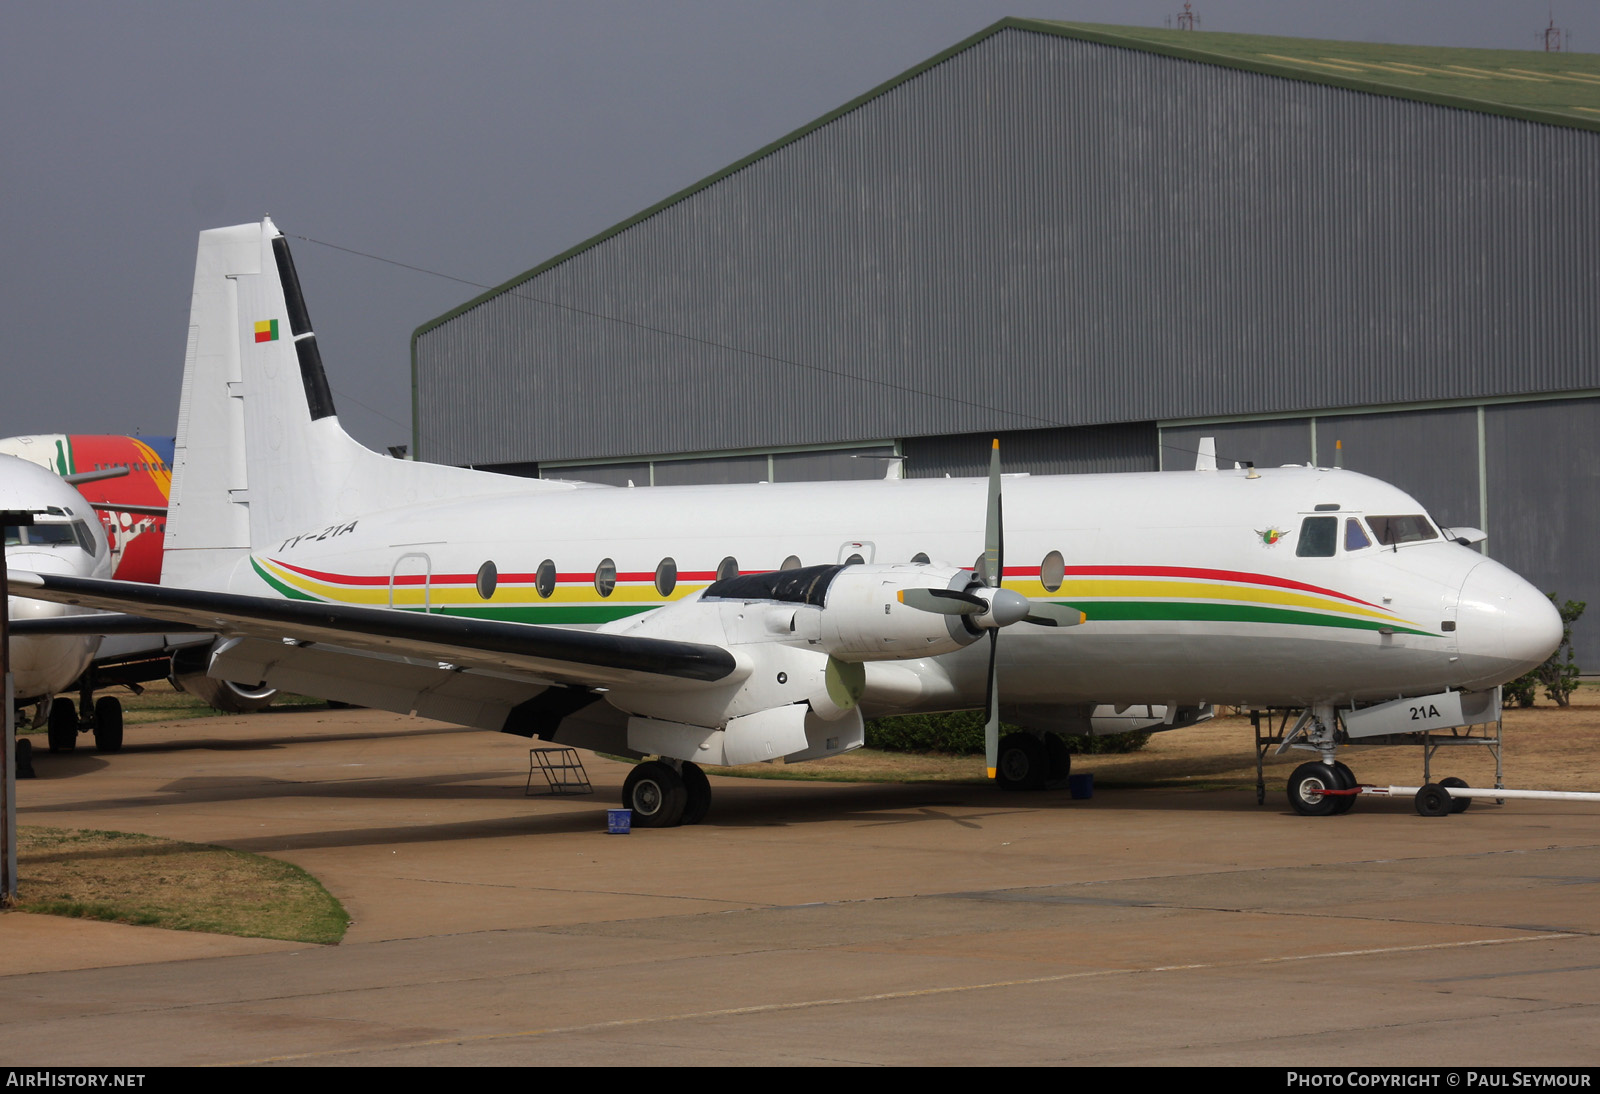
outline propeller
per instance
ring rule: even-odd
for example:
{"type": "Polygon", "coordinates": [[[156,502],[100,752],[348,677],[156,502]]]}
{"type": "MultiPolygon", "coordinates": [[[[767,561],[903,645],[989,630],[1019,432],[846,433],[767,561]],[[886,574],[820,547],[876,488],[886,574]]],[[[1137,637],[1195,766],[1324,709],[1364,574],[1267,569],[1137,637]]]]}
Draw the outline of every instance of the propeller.
{"type": "Polygon", "coordinates": [[[989,631],[989,666],[987,679],[985,745],[988,778],[996,777],[1000,726],[997,671],[997,648],[1000,629],[1020,621],[1051,627],[1073,626],[1083,622],[1086,616],[1076,609],[1056,604],[1034,603],[1017,592],[1003,588],[1003,527],[999,441],[995,439],[992,444],[987,496],[984,551],[973,582],[964,590],[932,589],[906,589],[899,594],[900,601],[910,607],[940,614],[966,616],[972,625],[989,631]]]}

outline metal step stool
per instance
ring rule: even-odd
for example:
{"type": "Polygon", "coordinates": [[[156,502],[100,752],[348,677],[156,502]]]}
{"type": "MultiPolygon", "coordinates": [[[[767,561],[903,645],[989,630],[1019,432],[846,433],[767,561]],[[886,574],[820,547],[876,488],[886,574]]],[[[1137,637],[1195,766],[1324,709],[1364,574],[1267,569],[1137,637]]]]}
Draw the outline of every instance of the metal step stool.
{"type": "Polygon", "coordinates": [[[524,796],[532,796],[536,793],[533,789],[534,775],[539,772],[543,773],[548,789],[541,793],[551,795],[588,794],[594,793],[576,748],[560,746],[530,748],[529,771],[524,796]]]}

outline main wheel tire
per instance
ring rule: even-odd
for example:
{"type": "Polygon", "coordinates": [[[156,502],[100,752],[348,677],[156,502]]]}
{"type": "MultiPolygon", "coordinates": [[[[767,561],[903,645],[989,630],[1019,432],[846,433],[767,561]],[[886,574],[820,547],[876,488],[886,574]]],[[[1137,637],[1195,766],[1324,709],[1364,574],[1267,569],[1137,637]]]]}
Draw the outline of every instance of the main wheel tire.
{"type": "Polygon", "coordinates": [[[682,822],[687,802],[687,791],[682,777],[669,765],[660,761],[649,761],[637,765],[626,779],[623,790],[623,805],[632,811],[633,827],[656,828],[676,826],[682,822]]]}
{"type": "MultiPolygon", "coordinates": [[[[1467,810],[1472,804],[1472,798],[1451,794],[1451,814],[1458,814],[1467,810]]],[[[1440,780],[1438,785],[1449,790],[1458,788],[1463,789],[1470,789],[1469,784],[1457,777],[1448,777],[1440,780]]]]}
{"type": "Polygon", "coordinates": [[[1047,762],[1048,780],[1053,783],[1066,782],[1070,776],[1072,755],[1066,743],[1061,736],[1055,733],[1046,733],[1044,739],[1047,762]]]}
{"type": "Polygon", "coordinates": [[[1003,790],[1042,790],[1049,776],[1049,764],[1045,743],[1031,733],[1012,733],[1000,739],[995,779],[1003,790]]]}
{"type": "Polygon", "coordinates": [[[48,718],[47,738],[50,753],[70,752],[75,750],[78,731],[76,707],[71,699],[57,699],[52,702],[48,718]]]}
{"type": "Polygon", "coordinates": [[[1429,783],[1420,788],[1414,798],[1414,806],[1419,815],[1426,817],[1442,817],[1450,815],[1453,811],[1453,803],[1448,790],[1439,784],[1429,783]]]}
{"type": "MultiPolygon", "coordinates": [[[[1359,785],[1351,769],[1343,763],[1337,761],[1332,765],[1342,781],[1342,789],[1353,790],[1359,785]]],[[[1355,806],[1357,795],[1341,795],[1336,797],[1336,804],[1333,815],[1342,815],[1350,811],[1355,806]]]]}
{"type": "Polygon", "coordinates": [[[1322,791],[1345,789],[1343,777],[1333,766],[1319,761],[1311,761],[1298,766],[1288,780],[1287,793],[1291,807],[1302,816],[1324,816],[1335,815],[1339,808],[1342,796],[1322,793],[1322,791]]]}
{"type": "Polygon", "coordinates": [[[687,795],[682,821],[686,825],[698,824],[705,818],[711,805],[712,793],[708,778],[699,766],[691,762],[684,762],[680,771],[687,795]]]}
{"type": "Polygon", "coordinates": [[[111,753],[119,752],[123,744],[123,711],[119,700],[112,696],[103,696],[94,703],[94,737],[98,752],[111,753]]]}

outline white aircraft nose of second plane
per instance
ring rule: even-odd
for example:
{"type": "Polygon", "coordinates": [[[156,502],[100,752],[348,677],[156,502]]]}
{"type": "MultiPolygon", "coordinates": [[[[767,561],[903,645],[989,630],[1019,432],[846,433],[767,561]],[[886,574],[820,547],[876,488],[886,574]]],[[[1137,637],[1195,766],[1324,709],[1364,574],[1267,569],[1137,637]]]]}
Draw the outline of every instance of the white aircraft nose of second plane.
{"type": "Polygon", "coordinates": [[[1545,661],[1562,639],[1563,625],[1557,609],[1538,589],[1501,564],[1487,560],[1471,569],[1461,587],[1458,614],[1458,647],[1469,688],[1487,687],[1519,677],[1545,661]]]}

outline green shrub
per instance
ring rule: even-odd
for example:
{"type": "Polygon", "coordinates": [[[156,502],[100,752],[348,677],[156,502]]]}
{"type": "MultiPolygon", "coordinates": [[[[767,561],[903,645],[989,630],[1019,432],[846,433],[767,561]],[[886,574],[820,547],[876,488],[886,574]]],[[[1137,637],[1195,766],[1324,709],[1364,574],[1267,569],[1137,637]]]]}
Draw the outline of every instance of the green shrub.
{"type": "MultiPolygon", "coordinates": [[[[906,715],[868,720],[865,729],[865,742],[867,747],[885,751],[908,752],[933,752],[960,755],[981,755],[985,749],[984,732],[986,717],[982,711],[959,711],[924,715],[906,715]]],[[[1143,748],[1151,736],[1147,731],[1101,736],[1062,736],[1071,752],[1087,754],[1101,754],[1135,752],[1143,748]]],[[[1002,723],[1001,735],[1022,731],[1021,727],[1002,723]]]]}
{"type": "Polygon", "coordinates": [[[1575,660],[1571,639],[1572,626],[1586,609],[1586,602],[1568,600],[1563,604],[1558,601],[1556,593],[1546,594],[1560,614],[1563,624],[1562,642],[1545,662],[1525,675],[1505,685],[1503,689],[1504,701],[1514,702],[1520,707],[1531,707],[1535,705],[1535,693],[1541,686],[1546,696],[1562,707],[1569,706],[1571,693],[1578,687],[1580,669],[1575,660]]]}

